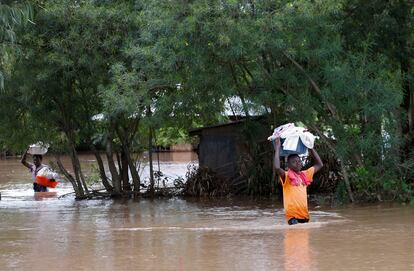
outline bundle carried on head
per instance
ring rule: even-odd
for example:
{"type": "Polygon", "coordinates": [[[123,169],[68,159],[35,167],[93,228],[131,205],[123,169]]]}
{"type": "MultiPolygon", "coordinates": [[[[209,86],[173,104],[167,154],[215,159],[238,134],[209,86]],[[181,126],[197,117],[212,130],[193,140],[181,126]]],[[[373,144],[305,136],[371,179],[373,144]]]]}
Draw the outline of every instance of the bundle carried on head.
{"type": "Polygon", "coordinates": [[[38,142],[29,146],[28,153],[32,155],[43,155],[47,153],[49,146],[49,144],[46,144],[42,142],[38,142]]]}
{"type": "Polygon", "coordinates": [[[280,126],[274,129],[274,133],[268,137],[268,140],[273,142],[277,138],[281,138],[282,146],[280,154],[282,156],[287,156],[291,154],[305,154],[308,148],[311,149],[314,147],[314,142],[316,137],[305,128],[296,126],[292,123],[288,123],[280,126]]]}

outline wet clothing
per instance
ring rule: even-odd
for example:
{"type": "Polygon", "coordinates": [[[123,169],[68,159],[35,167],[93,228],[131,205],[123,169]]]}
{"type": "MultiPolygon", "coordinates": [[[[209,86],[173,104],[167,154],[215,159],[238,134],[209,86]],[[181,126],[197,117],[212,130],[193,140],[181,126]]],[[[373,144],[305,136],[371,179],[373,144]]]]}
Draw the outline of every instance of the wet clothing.
{"type": "Polygon", "coordinates": [[[47,192],[48,190],[46,186],[41,185],[37,183],[36,182],[36,177],[39,171],[43,168],[47,167],[48,166],[44,165],[43,164],[38,167],[34,166],[36,165],[31,164],[29,170],[31,172],[33,181],[33,188],[35,192],[47,192]]]}
{"type": "Polygon", "coordinates": [[[38,167],[37,168],[34,164],[30,164],[29,172],[32,174],[32,178],[35,182],[36,178],[36,177],[38,173],[42,168],[47,167],[47,166],[42,164],[38,167]]]}
{"type": "Polygon", "coordinates": [[[44,186],[37,183],[33,183],[33,188],[35,192],[46,192],[48,191],[47,187],[44,186]]]}
{"type": "Polygon", "coordinates": [[[303,171],[297,172],[291,169],[288,169],[287,173],[288,175],[288,177],[292,185],[297,186],[302,185],[306,186],[310,185],[311,181],[303,171]]]}
{"type": "MultiPolygon", "coordinates": [[[[285,212],[286,222],[293,218],[299,221],[303,219],[309,220],[309,216],[307,198],[307,186],[302,183],[298,185],[294,185],[294,183],[290,180],[288,172],[285,172],[285,181],[279,178],[282,184],[283,188],[283,200],[285,212]]],[[[304,174],[309,181],[309,185],[313,181],[313,177],[315,169],[316,168],[312,167],[300,173],[304,174]]]]}
{"type": "Polygon", "coordinates": [[[291,218],[290,220],[289,218],[288,224],[290,225],[294,225],[300,223],[305,223],[309,222],[309,219],[301,219],[291,218]]]}

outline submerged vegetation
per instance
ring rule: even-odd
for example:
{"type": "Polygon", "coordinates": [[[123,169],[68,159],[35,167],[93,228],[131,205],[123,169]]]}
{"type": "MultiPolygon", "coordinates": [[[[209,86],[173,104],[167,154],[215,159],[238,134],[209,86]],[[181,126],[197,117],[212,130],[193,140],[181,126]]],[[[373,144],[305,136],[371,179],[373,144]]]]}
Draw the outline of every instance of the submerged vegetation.
{"type": "Polygon", "coordinates": [[[217,176],[215,172],[208,168],[199,168],[194,166],[190,167],[186,175],[186,182],[183,188],[183,193],[185,196],[206,197],[224,196],[229,195],[230,191],[228,183],[224,180],[217,176]]]}
{"type": "MultiPolygon", "coordinates": [[[[141,194],[142,181],[137,170],[137,155],[148,149],[151,162],[153,144],[163,145],[189,140],[184,132],[190,128],[225,121],[224,108],[230,97],[240,98],[241,112],[232,112],[250,119],[252,109],[260,108],[269,128],[287,122],[301,122],[320,138],[318,146],[327,166],[310,190],[327,192],[344,201],[413,200],[414,196],[414,51],[414,9],[412,1],[368,1],[356,0],[320,1],[228,0],[224,1],[94,0],[41,0],[22,5],[19,1],[3,1],[0,5],[0,76],[1,88],[0,141],[3,149],[21,151],[30,143],[41,140],[51,143],[61,172],[72,183],[77,198],[85,198],[92,193],[82,170],[77,154],[79,145],[85,146],[95,153],[100,183],[110,195],[141,194]],[[70,153],[73,169],[67,170],[58,159],[61,153],[70,153]]],[[[246,135],[246,142],[251,148],[240,162],[240,177],[228,184],[219,180],[206,168],[192,173],[184,190],[189,195],[222,195],[235,188],[236,193],[258,196],[278,194],[277,180],[272,170],[272,146],[254,146],[254,135],[246,135]]],[[[148,195],[156,195],[154,172],[152,166],[148,195]]]]}

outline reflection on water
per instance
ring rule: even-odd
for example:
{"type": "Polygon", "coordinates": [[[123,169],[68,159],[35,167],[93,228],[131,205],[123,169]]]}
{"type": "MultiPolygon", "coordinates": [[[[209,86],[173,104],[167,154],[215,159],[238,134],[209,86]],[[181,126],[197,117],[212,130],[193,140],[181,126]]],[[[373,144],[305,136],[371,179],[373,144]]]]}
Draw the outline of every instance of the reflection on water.
{"type": "Polygon", "coordinates": [[[5,270],[44,270],[47,259],[47,270],[326,270],[389,270],[392,266],[397,270],[410,270],[414,265],[412,257],[414,238],[412,207],[371,207],[347,209],[311,211],[312,223],[290,226],[285,224],[283,212],[280,205],[269,201],[258,202],[242,200],[192,201],[178,199],[162,200],[125,200],[117,201],[105,200],[75,201],[69,198],[62,199],[50,198],[40,201],[25,196],[10,198],[0,202],[0,260],[5,270]]]}
{"type": "MultiPolygon", "coordinates": [[[[279,206],[269,202],[260,203],[239,201],[194,202],[176,199],[152,201],[148,200],[134,201],[109,201],[103,200],[81,201],[50,199],[42,201],[13,198],[0,203],[0,236],[3,242],[0,243],[0,260],[11,270],[14,266],[24,270],[44,270],[44,259],[37,256],[44,255],[47,259],[48,270],[128,270],[200,270],[271,270],[275,267],[283,268],[282,257],[284,232],[289,228],[284,223],[284,217],[279,206]]],[[[309,228],[317,229],[324,225],[316,223],[309,228]]]]}
{"type": "MultiPolygon", "coordinates": [[[[358,207],[337,209],[311,209],[312,221],[307,224],[291,226],[286,225],[282,206],[274,201],[258,201],[242,199],[202,200],[167,199],[163,200],[94,200],[76,201],[70,197],[59,199],[55,197],[45,197],[39,200],[34,196],[30,183],[11,175],[8,180],[0,182],[0,190],[3,196],[0,202],[0,256],[1,270],[157,270],[414,270],[414,208],[410,206],[390,205],[358,207]]],[[[55,191],[60,194],[71,189],[64,184],[55,191]]],[[[0,160],[0,173],[8,171],[0,160]]]]}
{"type": "Polygon", "coordinates": [[[317,270],[317,269],[312,262],[311,252],[309,246],[309,230],[306,228],[302,228],[292,227],[292,228],[285,230],[284,239],[284,268],[286,271],[295,270],[317,270]]]}

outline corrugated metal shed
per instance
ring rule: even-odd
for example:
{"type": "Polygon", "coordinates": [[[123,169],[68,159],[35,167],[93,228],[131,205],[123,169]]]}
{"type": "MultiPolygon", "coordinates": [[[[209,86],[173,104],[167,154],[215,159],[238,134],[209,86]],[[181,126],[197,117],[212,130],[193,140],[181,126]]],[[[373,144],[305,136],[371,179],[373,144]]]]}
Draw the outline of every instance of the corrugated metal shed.
{"type": "MultiPolygon", "coordinates": [[[[189,132],[190,136],[199,136],[199,143],[196,151],[198,154],[200,167],[207,167],[215,171],[219,177],[227,178],[233,178],[239,174],[238,164],[243,154],[247,149],[247,144],[245,129],[249,129],[247,125],[246,119],[205,127],[190,130],[189,132]]],[[[260,121],[264,118],[255,118],[254,120],[259,128],[254,131],[255,135],[254,142],[263,142],[266,138],[269,132],[265,125],[260,121]]]]}

